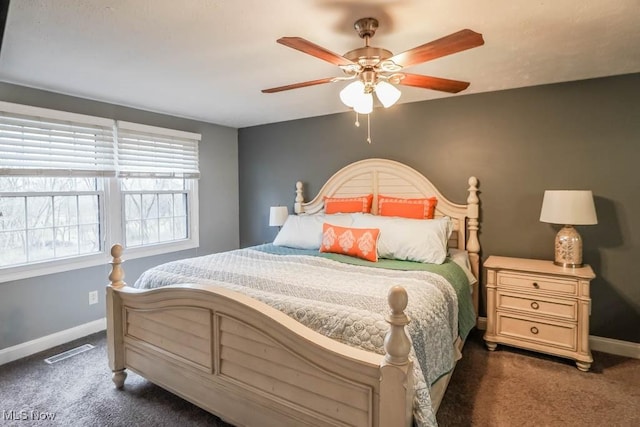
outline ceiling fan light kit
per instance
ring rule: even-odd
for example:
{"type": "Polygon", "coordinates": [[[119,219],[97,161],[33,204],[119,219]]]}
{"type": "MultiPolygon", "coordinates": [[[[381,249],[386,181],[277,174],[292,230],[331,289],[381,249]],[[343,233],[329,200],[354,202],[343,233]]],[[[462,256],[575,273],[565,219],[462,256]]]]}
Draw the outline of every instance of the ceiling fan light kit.
{"type": "Polygon", "coordinates": [[[401,91],[391,84],[384,81],[379,81],[375,87],[375,92],[379,100],[385,108],[387,108],[393,105],[397,102],[401,95],[401,91]]]}
{"type": "Polygon", "coordinates": [[[359,114],[368,114],[372,112],[373,108],[373,97],[371,93],[367,91],[364,84],[358,80],[347,85],[340,93],[340,99],[346,106],[352,108],[359,114]]]}
{"type": "Polygon", "coordinates": [[[368,45],[378,27],[378,21],[374,18],[369,17],[356,20],[354,27],[358,34],[365,42],[365,46],[350,51],[341,56],[322,47],[299,37],[281,37],[277,42],[338,66],[346,76],[320,79],[262,90],[263,93],[274,93],[304,87],[333,82],[354,80],[340,91],[340,99],[347,106],[359,114],[370,114],[373,109],[373,92],[384,107],[387,108],[395,104],[401,96],[401,91],[394,85],[403,85],[453,93],[457,93],[467,88],[469,83],[465,82],[402,72],[403,68],[483,45],[484,41],[482,35],[471,30],[465,29],[436,40],[395,55],[389,50],[368,45]]]}
{"type": "Polygon", "coordinates": [[[364,94],[364,84],[358,80],[351,83],[346,86],[340,91],[339,96],[341,100],[346,106],[351,108],[354,107],[356,99],[359,95],[364,94]]]}

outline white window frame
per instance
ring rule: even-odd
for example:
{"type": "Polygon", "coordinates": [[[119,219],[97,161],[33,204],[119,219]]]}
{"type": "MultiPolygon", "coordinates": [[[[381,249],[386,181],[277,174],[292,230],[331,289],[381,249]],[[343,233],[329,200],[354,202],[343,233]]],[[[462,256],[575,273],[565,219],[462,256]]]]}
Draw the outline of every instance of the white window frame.
{"type": "MultiPolygon", "coordinates": [[[[187,206],[188,238],[166,242],[162,242],[140,246],[126,248],[126,258],[130,259],[134,259],[191,249],[199,247],[199,221],[198,182],[194,179],[190,179],[186,190],[187,194],[187,206]]],[[[109,188],[110,193],[115,196],[110,197],[111,203],[109,209],[108,216],[113,223],[109,230],[111,230],[110,241],[115,242],[119,242],[124,246],[125,239],[124,232],[124,213],[123,204],[124,194],[120,189],[120,184],[117,179],[112,179],[109,188]]]]}
{"type": "MultiPolygon", "coordinates": [[[[126,162],[119,164],[118,176],[133,178],[183,178],[187,184],[187,210],[188,234],[187,238],[168,242],[162,242],[126,248],[127,257],[135,258],[161,254],[168,251],[162,248],[170,248],[174,251],[191,249],[199,246],[198,185],[197,179],[199,175],[198,162],[198,143],[201,139],[201,135],[193,133],[122,121],[116,121],[116,136],[118,151],[122,148],[120,138],[130,138],[123,142],[126,149],[126,162]],[[149,166],[149,158],[154,156],[153,147],[159,142],[160,147],[158,156],[149,166]],[[179,160],[174,163],[174,158],[179,160]],[[165,145],[170,144],[172,148],[165,145]],[[140,142],[139,138],[145,141],[140,142]]],[[[117,182],[117,188],[113,188],[113,192],[118,192],[119,216],[112,212],[111,219],[119,218],[120,222],[117,227],[112,228],[118,232],[118,241],[125,243],[125,213],[122,207],[124,196],[117,182]]]]}
{"type": "MultiPolygon", "coordinates": [[[[119,178],[115,177],[97,176],[103,187],[99,192],[99,203],[100,239],[101,249],[100,253],[73,256],[49,260],[36,261],[14,266],[0,267],[0,283],[7,282],[41,276],[101,265],[106,266],[110,259],[110,248],[117,243],[124,243],[124,213],[122,206],[123,194],[120,190],[119,178]]],[[[187,210],[188,232],[187,238],[173,241],[156,243],[138,247],[127,248],[126,259],[134,259],[192,249],[199,247],[199,192],[197,179],[187,179],[187,210]]],[[[114,123],[114,134],[116,130],[116,122],[108,119],[22,105],[0,102],[0,106],[8,111],[35,116],[44,115],[63,120],[96,120],[100,121],[109,120],[114,123]]],[[[142,129],[154,129],[145,125],[138,125],[142,129]]],[[[174,131],[180,135],[181,131],[174,131]]],[[[128,123],[131,127],[136,125],[128,123]]]]}
{"type": "MultiPolygon", "coordinates": [[[[97,191],[98,197],[100,240],[101,250],[97,253],[77,255],[46,260],[27,262],[29,263],[0,268],[0,283],[45,275],[52,274],[90,267],[102,264],[108,263],[108,251],[106,246],[107,242],[106,237],[110,231],[106,220],[105,207],[110,203],[107,188],[107,181],[115,178],[96,177],[102,183],[102,189],[97,191]]],[[[41,193],[34,193],[25,192],[21,193],[11,193],[11,196],[15,195],[20,197],[42,195],[41,193]]],[[[46,193],[47,196],[53,193],[46,193]]],[[[83,193],[82,191],[76,194],[83,193]]]]}

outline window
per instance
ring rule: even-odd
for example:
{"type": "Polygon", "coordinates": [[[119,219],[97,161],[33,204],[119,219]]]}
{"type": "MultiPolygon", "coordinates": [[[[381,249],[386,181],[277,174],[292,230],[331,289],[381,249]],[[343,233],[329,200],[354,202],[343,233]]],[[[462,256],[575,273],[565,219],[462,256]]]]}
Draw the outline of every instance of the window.
{"type": "Polygon", "coordinates": [[[189,235],[189,208],[190,190],[186,179],[149,179],[123,178],[121,182],[121,191],[124,201],[124,217],[125,243],[127,247],[143,246],[157,243],[187,239],[189,235]]]}
{"type": "Polygon", "coordinates": [[[96,178],[53,178],[10,176],[0,176],[0,251],[3,255],[0,259],[0,267],[25,264],[38,261],[50,260],[100,252],[102,239],[100,222],[101,202],[104,196],[100,181],[96,178]]]}
{"type": "Polygon", "coordinates": [[[201,135],[106,119],[0,102],[0,252],[0,282],[104,263],[111,245],[119,241],[129,248],[128,257],[133,258],[197,247],[198,203],[197,191],[198,165],[198,143],[201,135]]]}
{"type": "Polygon", "coordinates": [[[197,201],[195,189],[199,173],[197,148],[201,135],[119,121],[117,127],[117,141],[118,175],[120,179],[120,190],[123,200],[124,243],[127,248],[141,248],[169,242],[178,242],[188,240],[197,241],[197,232],[191,225],[196,223],[197,201]]]}

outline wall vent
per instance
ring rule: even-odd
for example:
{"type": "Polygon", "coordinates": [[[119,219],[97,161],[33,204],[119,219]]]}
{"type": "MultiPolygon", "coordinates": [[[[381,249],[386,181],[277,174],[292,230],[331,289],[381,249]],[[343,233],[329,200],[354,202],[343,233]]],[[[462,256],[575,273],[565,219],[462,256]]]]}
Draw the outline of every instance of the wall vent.
{"type": "Polygon", "coordinates": [[[80,346],[58,354],[50,357],[44,360],[47,364],[53,364],[58,362],[69,358],[92,349],[96,347],[90,344],[85,344],[80,346]]]}

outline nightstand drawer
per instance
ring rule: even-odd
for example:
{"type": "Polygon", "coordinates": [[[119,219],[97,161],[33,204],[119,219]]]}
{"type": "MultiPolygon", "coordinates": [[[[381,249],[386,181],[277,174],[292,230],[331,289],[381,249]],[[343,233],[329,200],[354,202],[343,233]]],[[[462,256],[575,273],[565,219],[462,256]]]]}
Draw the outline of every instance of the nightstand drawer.
{"type": "Polygon", "coordinates": [[[498,272],[497,277],[497,287],[507,287],[518,288],[528,292],[536,292],[538,291],[569,295],[577,295],[577,280],[567,280],[539,275],[504,273],[506,272],[498,272]]]}
{"type": "Polygon", "coordinates": [[[497,320],[497,335],[501,336],[510,337],[514,339],[531,341],[546,345],[551,345],[564,348],[570,350],[576,350],[577,346],[577,336],[575,324],[550,323],[530,320],[522,318],[514,317],[498,313],[497,320]]]}
{"type": "Polygon", "coordinates": [[[576,300],[568,300],[530,297],[530,295],[526,296],[515,293],[510,293],[499,291],[497,293],[497,310],[505,309],[517,311],[529,315],[543,315],[555,317],[561,320],[577,321],[577,304],[576,300]]]}

